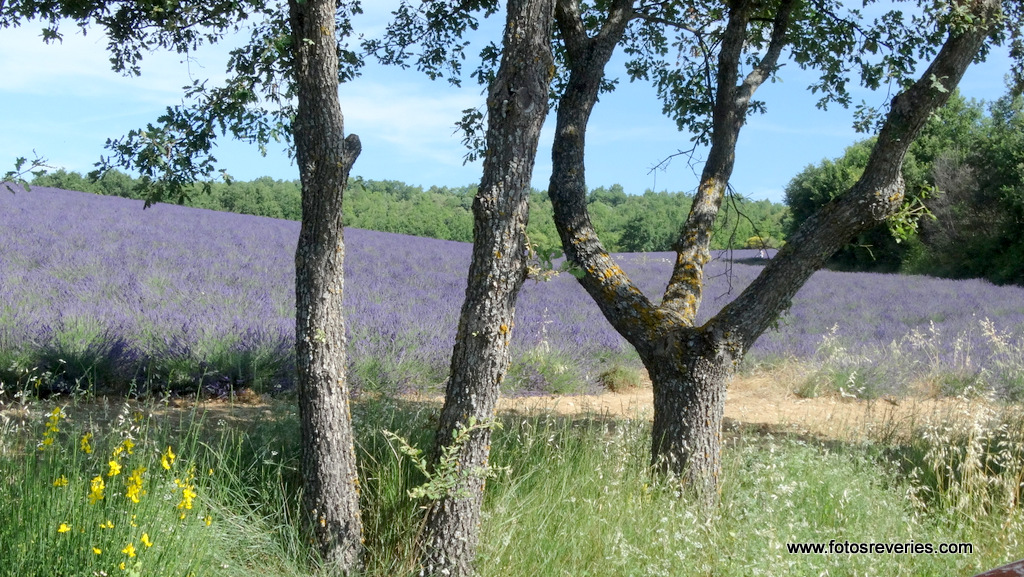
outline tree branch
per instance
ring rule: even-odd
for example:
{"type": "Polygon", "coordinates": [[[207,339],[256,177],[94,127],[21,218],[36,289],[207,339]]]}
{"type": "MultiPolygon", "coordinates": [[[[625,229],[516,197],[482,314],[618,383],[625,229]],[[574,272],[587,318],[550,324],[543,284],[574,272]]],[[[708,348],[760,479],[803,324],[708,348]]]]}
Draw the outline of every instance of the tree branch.
{"type": "Polygon", "coordinates": [[[555,14],[555,21],[563,40],[570,62],[582,62],[585,58],[585,51],[590,42],[579,9],[577,0],[560,0],[556,3],[555,14]]]}
{"type": "Polygon", "coordinates": [[[954,31],[945,42],[929,67],[912,86],[895,97],[877,142],[862,176],[848,192],[828,204],[807,220],[746,290],[715,317],[711,323],[734,335],[735,345],[745,352],[790,303],[792,298],[814,272],[822,267],[827,259],[851,238],[883,221],[898,210],[903,201],[902,163],[906,152],[932,113],[943,105],[986,40],[999,14],[999,0],[981,0],[972,4],[976,25],[958,34],[954,31]]]}
{"type": "Polygon", "coordinates": [[[580,283],[595,300],[609,322],[639,350],[648,350],[657,330],[668,326],[655,306],[615,263],[597,236],[590,219],[587,207],[584,156],[586,127],[599,91],[605,68],[632,15],[634,0],[614,0],[602,28],[594,37],[583,40],[577,31],[585,29],[574,0],[560,0],[556,12],[559,28],[570,32],[563,35],[569,57],[570,76],[558,108],[557,122],[552,152],[552,173],[549,189],[554,211],[554,218],[568,261],[585,271],[580,283]],[[570,51],[568,43],[576,43],[570,51]]]}
{"type": "Polygon", "coordinates": [[[729,17],[718,58],[716,95],[712,121],[711,148],[691,209],[676,244],[677,257],[672,276],[666,289],[661,308],[677,317],[684,326],[694,324],[702,297],[704,282],[704,267],[710,259],[710,242],[714,224],[733,168],[736,143],[746,110],[745,104],[736,96],[740,62],[747,36],[747,26],[752,3],[747,0],[740,0],[730,8],[729,17]]]}
{"type": "Polygon", "coordinates": [[[747,75],[738,92],[738,106],[746,107],[754,93],[777,67],[778,59],[783,48],[787,43],[786,37],[795,5],[795,0],[783,0],[773,22],[773,29],[768,50],[757,66],[747,75]]]}

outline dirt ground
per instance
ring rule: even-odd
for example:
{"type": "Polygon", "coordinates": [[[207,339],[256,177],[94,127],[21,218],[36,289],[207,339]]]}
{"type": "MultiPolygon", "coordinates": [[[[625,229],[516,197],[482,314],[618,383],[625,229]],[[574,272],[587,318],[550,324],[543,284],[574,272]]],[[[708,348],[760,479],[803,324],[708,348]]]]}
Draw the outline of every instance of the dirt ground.
{"type": "MultiPolygon", "coordinates": [[[[725,411],[725,428],[751,426],[767,431],[790,432],[839,439],[862,438],[887,432],[904,431],[925,421],[946,420],[971,414],[983,405],[983,401],[966,401],[962,399],[915,397],[866,400],[836,396],[801,398],[793,392],[800,375],[776,372],[762,375],[737,376],[728,387],[725,411]]],[[[652,418],[652,392],[649,386],[628,391],[592,395],[501,398],[499,412],[533,413],[548,412],[564,415],[587,413],[606,416],[632,418],[652,418]]]]}
{"type": "MultiPolygon", "coordinates": [[[[776,371],[771,373],[737,376],[728,387],[724,425],[727,430],[752,427],[761,432],[806,434],[834,439],[880,438],[888,433],[909,431],[925,422],[958,420],[986,406],[983,401],[943,398],[922,394],[913,397],[864,400],[833,395],[814,398],[801,398],[792,391],[805,376],[793,371],[776,371]]],[[[565,416],[595,416],[619,418],[652,418],[652,392],[648,381],[644,386],[626,391],[587,395],[504,397],[499,401],[498,413],[527,415],[549,413],[565,416]]],[[[151,406],[143,409],[134,402],[112,402],[108,399],[95,403],[89,412],[89,419],[104,420],[114,418],[128,406],[135,410],[179,416],[196,411],[213,420],[248,421],[261,418],[274,418],[274,402],[249,392],[235,402],[203,401],[197,407],[194,400],[178,399],[158,409],[151,406]]],[[[0,421],[21,420],[29,415],[15,407],[0,407],[0,421]]],[[[442,405],[443,397],[411,395],[405,401],[442,405]]]]}
{"type": "MultiPolygon", "coordinates": [[[[752,427],[760,432],[774,432],[811,435],[824,438],[848,440],[883,437],[896,432],[905,433],[926,422],[961,420],[991,406],[982,401],[933,396],[925,392],[912,397],[865,400],[834,395],[803,399],[793,392],[806,376],[797,369],[736,376],[728,387],[724,427],[728,430],[752,427]]],[[[595,395],[550,395],[500,398],[498,413],[531,415],[549,413],[564,416],[593,416],[620,418],[653,418],[652,391],[648,380],[642,387],[621,392],[607,392],[595,395]]],[[[246,420],[271,411],[257,397],[235,405],[223,402],[203,403],[208,417],[246,420]]],[[[444,397],[436,395],[406,395],[403,400],[441,406],[444,397]]],[[[192,402],[181,402],[179,409],[192,410],[192,402]]]]}

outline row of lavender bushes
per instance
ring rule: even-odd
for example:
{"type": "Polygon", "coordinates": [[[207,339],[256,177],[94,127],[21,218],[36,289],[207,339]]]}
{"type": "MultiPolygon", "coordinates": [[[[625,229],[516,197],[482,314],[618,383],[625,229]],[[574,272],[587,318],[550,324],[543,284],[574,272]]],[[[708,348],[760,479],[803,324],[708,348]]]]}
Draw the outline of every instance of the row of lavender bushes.
{"type": "MultiPolygon", "coordinates": [[[[295,222],[164,205],[143,210],[141,201],[36,187],[0,198],[0,382],[41,393],[84,390],[141,392],[252,387],[262,391],[287,390],[293,385],[294,251],[299,225],[295,222]]],[[[862,397],[904,393],[909,385],[927,381],[942,393],[991,392],[1014,399],[1024,397],[1024,288],[921,277],[820,271],[811,279],[773,330],[765,334],[748,354],[748,367],[797,361],[816,368],[806,382],[793,384],[808,396],[831,390],[862,397]]],[[[353,229],[347,230],[346,295],[351,377],[357,389],[389,392],[441,390],[446,375],[470,256],[469,244],[353,229]]],[[[596,391],[601,374],[618,367],[640,367],[634,351],[610,326],[571,276],[562,274],[547,282],[528,282],[519,301],[509,393],[596,391]]],[[[752,280],[760,269],[759,251],[732,251],[710,263],[703,319],[708,318],[752,280]]],[[[672,267],[669,253],[620,254],[621,265],[649,295],[659,294],[672,267]]]]}

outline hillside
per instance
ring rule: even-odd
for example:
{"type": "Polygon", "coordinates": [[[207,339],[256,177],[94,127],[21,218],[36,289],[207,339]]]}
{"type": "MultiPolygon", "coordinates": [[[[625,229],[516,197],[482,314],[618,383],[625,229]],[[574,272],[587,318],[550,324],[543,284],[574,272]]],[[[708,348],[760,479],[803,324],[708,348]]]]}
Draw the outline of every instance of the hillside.
{"type": "MultiPolygon", "coordinates": [[[[473,222],[471,208],[477,186],[425,188],[391,180],[377,181],[353,177],[345,193],[345,226],[471,243],[473,222]]],[[[594,188],[588,198],[591,217],[609,250],[644,252],[669,250],[692,203],[691,195],[679,192],[651,192],[629,195],[618,185],[594,188]]],[[[299,221],[301,208],[299,182],[275,180],[265,177],[250,181],[213,182],[195,185],[183,202],[186,206],[299,221]]],[[[767,201],[749,201],[738,199],[725,206],[712,240],[713,248],[777,247],[784,239],[784,231],[789,212],[785,206],[767,201]]],[[[33,185],[139,199],[149,198],[151,191],[126,174],[111,169],[96,181],[74,172],[59,170],[33,179],[33,185]]],[[[554,247],[559,240],[553,224],[551,203],[546,192],[534,190],[531,194],[531,213],[528,233],[533,243],[546,248],[554,247]]]]}
{"type": "MultiPolygon", "coordinates": [[[[56,389],[77,386],[162,389],[236,385],[272,390],[291,386],[296,222],[167,205],[142,210],[143,201],[36,187],[30,191],[0,196],[0,381],[22,385],[44,382],[56,389]]],[[[1024,393],[1020,343],[1024,330],[1024,288],[998,287],[982,281],[952,281],[921,277],[821,271],[798,294],[789,313],[755,345],[748,358],[750,365],[798,361],[819,368],[807,392],[820,386],[867,397],[902,391],[912,383],[930,382],[947,394],[975,386],[1015,397],[1024,393]]],[[[367,391],[439,390],[446,376],[470,253],[469,244],[349,228],[346,279],[350,368],[354,385],[367,391]]],[[[593,391],[599,375],[613,366],[640,367],[635,354],[606,322],[572,276],[561,275],[546,283],[528,282],[520,300],[513,342],[515,358],[507,387],[516,393],[593,391]]],[[[731,264],[726,253],[708,265],[709,284],[701,318],[707,318],[751,281],[760,269],[753,254],[735,252],[731,264]]],[[[668,278],[671,260],[668,253],[618,254],[621,265],[649,295],[659,294],[668,278]]]]}

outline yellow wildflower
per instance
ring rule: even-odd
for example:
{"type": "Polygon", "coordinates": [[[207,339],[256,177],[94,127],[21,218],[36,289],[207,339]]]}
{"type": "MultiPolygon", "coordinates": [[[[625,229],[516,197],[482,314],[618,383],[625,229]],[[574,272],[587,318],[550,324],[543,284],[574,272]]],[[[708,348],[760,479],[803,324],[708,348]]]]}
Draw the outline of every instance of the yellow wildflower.
{"type": "MultiPolygon", "coordinates": [[[[175,483],[182,491],[182,499],[177,506],[178,509],[186,510],[184,509],[192,510],[193,500],[197,495],[190,481],[194,479],[194,472],[190,471],[189,477],[183,481],[180,479],[175,479],[175,483]]],[[[182,513],[181,518],[184,518],[184,513],[182,513]]]]}
{"type": "Polygon", "coordinates": [[[113,477],[121,473],[121,467],[118,461],[112,460],[108,462],[109,468],[108,477],[113,477]]]}
{"type": "Polygon", "coordinates": [[[141,541],[147,548],[152,546],[153,544],[148,535],[148,533],[143,533],[142,538],[141,536],[141,541]]]}
{"type": "Polygon", "coordinates": [[[66,417],[62,409],[56,406],[49,415],[47,422],[47,432],[59,432],[58,425],[61,419],[66,417]]]}
{"type": "Polygon", "coordinates": [[[69,481],[66,476],[62,475],[53,481],[53,486],[58,487],[68,486],[69,481]]]}
{"type": "Polygon", "coordinates": [[[136,557],[136,551],[133,543],[129,543],[123,550],[122,548],[122,553],[125,553],[129,558],[136,557]]]}
{"type": "Polygon", "coordinates": [[[86,432],[83,436],[80,442],[80,447],[81,451],[87,454],[91,454],[92,450],[91,441],[94,435],[90,432],[86,432]]]}
{"type": "Polygon", "coordinates": [[[142,474],[146,471],[146,467],[136,467],[126,481],[126,497],[135,503],[140,503],[140,497],[146,493],[142,488],[143,484],[142,474]]]}
{"type": "Polygon", "coordinates": [[[101,549],[96,547],[92,547],[92,552],[97,555],[103,554],[101,549]]]}
{"type": "Polygon", "coordinates": [[[212,523],[212,517],[209,515],[207,515],[204,519],[205,524],[206,526],[210,526],[212,523]]]}
{"type": "Polygon", "coordinates": [[[161,464],[165,470],[169,470],[174,462],[176,456],[173,452],[171,447],[169,445],[167,449],[162,456],[161,460],[161,464]]]}
{"type": "Polygon", "coordinates": [[[125,439],[122,443],[113,450],[112,456],[117,457],[125,453],[129,455],[133,455],[133,448],[136,444],[130,439],[125,439]]]}
{"type": "Polygon", "coordinates": [[[60,420],[66,416],[61,408],[55,407],[51,412],[47,420],[45,435],[37,448],[41,451],[47,447],[53,445],[54,441],[54,435],[60,431],[59,426],[58,427],[60,420]]]}
{"type": "Polygon", "coordinates": [[[110,520],[108,520],[98,526],[103,529],[110,529],[114,528],[114,523],[110,520]]]}
{"type": "Polygon", "coordinates": [[[127,570],[126,569],[126,565],[125,562],[122,561],[119,565],[119,568],[123,571],[127,570]]]}
{"type": "Polygon", "coordinates": [[[71,531],[71,527],[65,523],[61,523],[58,529],[57,530],[58,533],[65,533],[71,531]]]}
{"type": "Polygon", "coordinates": [[[90,491],[88,496],[91,504],[94,504],[104,498],[104,493],[105,485],[102,476],[96,476],[91,480],[90,491]]]}
{"type": "Polygon", "coordinates": [[[183,489],[183,500],[184,508],[188,509],[192,509],[192,501],[197,495],[190,487],[183,489]]]}

